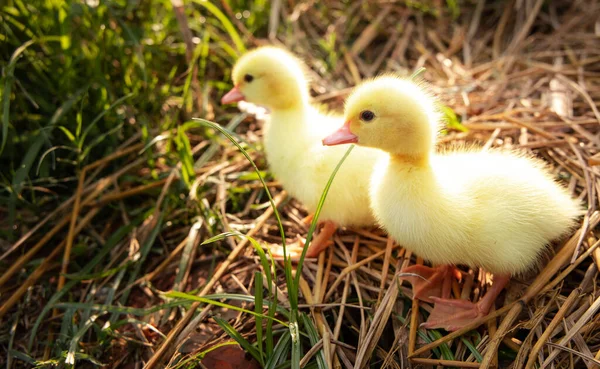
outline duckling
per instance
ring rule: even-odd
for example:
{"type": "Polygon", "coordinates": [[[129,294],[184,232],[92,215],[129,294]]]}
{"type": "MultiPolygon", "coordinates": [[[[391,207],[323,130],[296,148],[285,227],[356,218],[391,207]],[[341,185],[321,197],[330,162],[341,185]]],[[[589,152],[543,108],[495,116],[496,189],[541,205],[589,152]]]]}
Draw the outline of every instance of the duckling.
{"type": "MultiPolygon", "coordinates": [[[[270,170],[288,192],[302,203],[312,214],[316,209],[321,195],[332,172],[347,150],[342,147],[323,147],[320,141],[344,124],[341,116],[323,112],[311,104],[308,83],[305,71],[306,66],[297,58],[281,48],[265,46],[246,53],[235,64],[232,75],[234,86],[220,101],[224,104],[244,101],[268,108],[269,112],[264,129],[264,147],[270,170]]],[[[330,244],[330,239],[339,226],[375,226],[375,220],[370,210],[368,192],[370,173],[380,153],[375,149],[361,148],[352,152],[349,158],[353,160],[338,171],[320,214],[322,229],[307,250],[307,257],[315,257],[330,244]]],[[[303,249],[291,247],[291,254],[297,258],[303,249]]]]}
{"type": "Polygon", "coordinates": [[[434,152],[440,119],[435,100],[420,83],[384,75],[357,87],[346,101],[344,126],[322,141],[325,146],[352,143],[381,150],[387,154],[378,163],[372,176],[370,190],[371,207],[378,221],[400,245],[438,266],[434,268],[416,266],[402,271],[419,273],[426,280],[412,279],[416,299],[429,293],[435,306],[424,327],[457,330],[474,319],[487,315],[499,294],[512,276],[521,274],[535,266],[539,256],[550,242],[566,234],[574,225],[581,212],[580,205],[558,184],[554,181],[542,162],[521,152],[466,149],[455,149],[444,152],[434,152]],[[455,274],[454,266],[459,264],[481,268],[494,274],[493,285],[477,303],[450,299],[449,278],[455,274]]]}

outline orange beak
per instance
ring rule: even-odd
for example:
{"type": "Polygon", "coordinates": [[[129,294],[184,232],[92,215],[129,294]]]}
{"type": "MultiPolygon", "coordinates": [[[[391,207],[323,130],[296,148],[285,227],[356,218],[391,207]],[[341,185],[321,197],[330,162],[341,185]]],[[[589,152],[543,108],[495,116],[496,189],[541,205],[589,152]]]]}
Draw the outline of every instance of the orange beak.
{"type": "Polygon", "coordinates": [[[229,92],[223,96],[221,100],[221,104],[228,104],[237,102],[241,101],[245,99],[244,95],[242,94],[237,85],[236,84],[229,92]]]}
{"type": "Polygon", "coordinates": [[[350,121],[346,121],[342,127],[332,134],[322,140],[323,145],[329,146],[340,145],[338,144],[357,143],[358,141],[358,137],[350,131],[350,121]]]}

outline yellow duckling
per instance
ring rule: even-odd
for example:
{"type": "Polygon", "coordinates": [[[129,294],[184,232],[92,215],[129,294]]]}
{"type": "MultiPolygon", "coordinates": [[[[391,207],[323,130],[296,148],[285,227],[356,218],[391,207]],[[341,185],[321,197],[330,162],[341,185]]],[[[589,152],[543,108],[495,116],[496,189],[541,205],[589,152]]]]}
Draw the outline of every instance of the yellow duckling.
{"type": "MultiPolygon", "coordinates": [[[[258,48],[244,55],[237,61],[232,74],[234,86],[221,100],[223,104],[244,101],[266,107],[270,112],[270,117],[266,120],[264,130],[264,146],[270,170],[288,192],[303,203],[310,212],[314,213],[321,195],[332,172],[345,153],[347,148],[339,147],[332,148],[321,146],[321,140],[343,125],[342,117],[323,113],[310,104],[309,88],[302,62],[283,49],[267,46],[258,48]]],[[[324,226],[307,251],[307,257],[315,257],[327,246],[338,225],[349,226],[374,226],[375,220],[370,210],[368,193],[369,179],[376,160],[381,155],[377,150],[361,148],[352,152],[347,163],[338,172],[330,190],[320,216],[324,226]]]]}
{"type": "Polygon", "coordinates": [[[436,153],[434,149],[440,120],[434,99],[419,84],[386,75],[358,86],[347,100],[345,110],[345,125],[322,142],[326,145],[349,143],[380,149],[388,154],[378,164],[373,174],[370,188],[371,206],[380,223],[400,245],[440,267],[434,268],[415,266],[403,270],[419,274],[428,280],[411,279],[416,297],[423,299],[440,294],[444,298],[430,297],[437,304],[424,327],[456,330],[478,317],[487,315],[496,298],[512,276],[532,268],[548,243],[569,231],[580,212],[580,206],[553,180],[541,161],[516,152],[463,150],[436,153]],[[450,278],[457,264],[482,268],[494,274],[494,284],[478,303],[450,299],[450,278]]]}

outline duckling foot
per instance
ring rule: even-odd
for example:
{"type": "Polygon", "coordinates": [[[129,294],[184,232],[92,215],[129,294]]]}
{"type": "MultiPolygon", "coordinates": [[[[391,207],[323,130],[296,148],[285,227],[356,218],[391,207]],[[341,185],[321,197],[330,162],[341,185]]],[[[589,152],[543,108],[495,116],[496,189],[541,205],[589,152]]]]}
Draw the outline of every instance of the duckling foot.
{"type": "MultiPolygon", "coordinates": [[[[293,261],[298,261],[301,255],[304,248],[304,240],[300,238],[295,242],[286,245],[286,253],[289,258],[293,261]]],[[[284,248],[280,245],[274,245],[269,247],[272,256],[276,259],[283,259],[284,255],[284,248]]]]}
{"type": "Polygon", "coordinates": [[[432,297],[438,297],[449,298],[451,294],[451,289],[453,278],[460,279],[461,275],[460,271],[455,267],[451,265],[445,265],[432,268],[421,265],[414,265],[403,269],[402,268],[401,273],[407,273],[414,274],[414,276],[407,276],[403,278],[412,284],[413,294],[413,298],[428,302],[433,302],[432,297]]]}
{"type": "Polygon", "coordinates": [[[432,297],[432,301],[435,305],[427,321],[420,326],[429,329],[441,328],[450,331],[456,331],[478,318],[485,316],[488,312],[482,310],[482,306],[478,303],[474,303],[466,300],[460,300],[444,299],[436,297],[432,297]]]}
{"type": "Polygon", "coordinates": [[[333,244],[333,242],[331,239],[333,235],[337,229],[337,225],[331,221],[324,221],[322,229],[320,231],[312,241],[307,252],[306,257],[312,258],[317,257],[320,253],[333,244]]]}
{"type": "MultiPolygon", "coordinates": [[[[325,221],[321,230],[311,242],[306,253],[306,258],[316,258],[326,248],[333,244],[331,238],[337,228],[336,224],[330,221],[325,221]]],[[[298,261],[301,257],[304,246],[304,240],[300,239],[295,243],[297,244],[286,245],[287,256],[290,257],[292,261],[298,261]]],[[[284,255],[282,246],[277,246],[270,248],[273,257],[282,258],[284,255]]]]}
{"type": "Polygon", "coordinates": [[[475,303],[465,300],[455,300],[433,297],[432,300],[435,304],[434,308],[425,324],[424,322],[421,326],[427,329],[442,328],[448,331],[454,331],[458,330],[479,318],[486,316],[489,312],[497,297],[510,279],[510,275],[500,275],[495,277],[492,286],[479,302],[475,303]]]}

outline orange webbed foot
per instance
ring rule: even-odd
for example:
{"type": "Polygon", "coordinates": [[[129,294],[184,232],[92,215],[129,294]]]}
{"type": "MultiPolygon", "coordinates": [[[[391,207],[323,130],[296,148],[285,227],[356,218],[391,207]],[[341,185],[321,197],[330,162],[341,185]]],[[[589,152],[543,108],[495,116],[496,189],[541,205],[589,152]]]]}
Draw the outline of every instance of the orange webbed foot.
{"type": "Polygon", "coordinates": [[[445,265],[437,267],[429,267],[421,265],[414,265],[403,269],[402,268],[401,273],[406,273],[415,274],[412,276],[403,276],[404,279],[411,283],[413,291],[413,298],[428,302],[433,302],[431,297],[440,297],[449,298],[451,294],[451,289],[453,278],[461,279],[461,272],[453,266],[449,265],[445,265]]]}
{"type": "Polygon", "coordinates": [[[441,328],[450,331],[456,331],[475,320],[486,315],[487,312],[482,311],[480,305],[466,300],[444,299],[436,297],[432,297],[431,301],[435,303],[434,308],[427,321],[420,326],[429,329],[441,328]]]}
{"type": "MultiPolygon", "coordinates": [[[[316,235],[311,242],[306,253],[306,258],[316,258],[325,249],[333,244],[331,238],[338,227],[332,221],[324,221],[322,229],[316,235]]],[[[287,245],[286,246],[287,255],[291,258],[292,261],[297,261],[300,259],[304,246],[305,241],[303,239],[299,239],[295,244],[287,245]]],[[[283,258],[284,255],[282,246],[275,246],[270,248],[272,256],[279,258],[283,258]]]]}
{"type": "Polygon", "coordinates": [[[438,328],[442,328],[452,332],[460,329],[477,319],[481,318],[487,315],[494,304],[496,299],[502,290],[510,280],[510,275],[499,275],[494,277],[494,281],[491,287],[481,300],[475,303],[465,300],[457,300],[433,297],[431,300],[435,303],[434,308],[425,324],[424,322],[422,326],[427,329],[438,328]]]}

